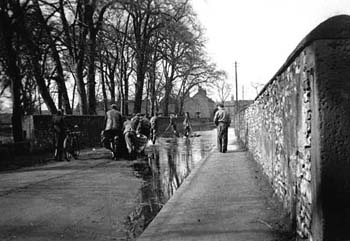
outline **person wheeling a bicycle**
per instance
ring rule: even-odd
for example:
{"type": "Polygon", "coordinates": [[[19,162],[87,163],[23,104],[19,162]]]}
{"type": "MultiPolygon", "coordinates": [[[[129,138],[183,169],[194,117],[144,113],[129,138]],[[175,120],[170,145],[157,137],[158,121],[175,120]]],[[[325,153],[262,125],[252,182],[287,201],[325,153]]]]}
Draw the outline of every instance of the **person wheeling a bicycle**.
{"type": "Polygon", "coordinates": [[[116,104],[112,104],[110,110],[106,112],[105,121],[105,128],[103,132],[103,141],[104,147],[105,147],[110,150],[112,154],[112,158],[115,158],[115,150],[113,150],[113,145],[112,145],[115,138],[120,138],[122,134],[123,122],[123,118],[121,113],[117,110],[117,106],[116,104]]]}

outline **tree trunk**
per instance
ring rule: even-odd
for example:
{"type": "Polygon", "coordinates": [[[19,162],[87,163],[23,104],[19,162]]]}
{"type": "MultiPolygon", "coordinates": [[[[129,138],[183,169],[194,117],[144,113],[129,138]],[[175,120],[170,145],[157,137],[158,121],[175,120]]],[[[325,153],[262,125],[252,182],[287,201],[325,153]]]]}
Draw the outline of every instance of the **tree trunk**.
{"type": "Polygon", "coordinates": [[[140,113],[141,111],[142,99],[144,82],[145,72],[144,67],[145,63],[143,63],[143,59],[145,59],[139,56],[137,60],[137,80],[135,84],[135,96],[134,109],[134,113],[140,113]]]}
{"type": "Polygon", "coordinates": [[[169,106],[170,98],[171,88],[172,90],[171,86],[167,85],[165,88],[165,92],[163,106],[163,112],[166,117],[169,113],[169,106]]]}
{"type": "Polygon", "coordinates": [[[87,4],[85,5],[86,17],[86,22],[88,26],[89,32],[89,46],[88,67],[87,88],[87,95],[88,109],[88,113],[92,115],[96,114],[96,105],[95,84],[95,66],[96,44],[96,32],[97,32],[94,27],[93,18],[94,7],[93,4],[87,4]]]}
{"type": "Polygon", "coordinates": [[[116,98],[114,97],[116,97],[115,92],[116,92],[115,89],[116,89],[115,87],[114,76],[115,76],[113,71],[110,71],[108,75],[110,83],[110,89],[111,103],[115,103],[116,98]]]}
{"type": "Polygon", "coordinates": [[[76,68],[76,75],[78,96],[79,100],[80,108],[80,114],[88,114],[87,107],[86,91],[85,88],[83,72],[84,66],[84,55],[83,53],[79,54],[81,55],[78,61],[76,68]]]}
{"type": "Polygon", "coordinates": [[[146,117],[149,113],[149,100],[148,102],[149,98],[150,86],[150,82],[148,79],[147,84],[146,94],[145,105],[145,111],[146,117]]]}
{"type": "Polygon", "coordinates": [[[154,56],[154,58],[151,67],[151,71],[149,72],[150,76],[150,86],[151,104],[151,113],[152,117],[154,115],[156,111],[155,110],[156,95],[155,91],[156,73],[156,61],[154,56]]]}
{"type": "MultiPolygon", "coordinates": [[[[18,142],[23,141],[24,137],[23,135],[22,120],[22,112],[20,96],[20,80],[16,79],[12,79],[11,83],[12,97],[13,104],[12,111],[12,130],[14,142],[18,142]]],[[[13,70],[8,70],[11,71],[13,70]]]]}
{"type": "Polygon", "coordinates": [[[43,16],[39,5],[38,0],[34,0],[33,2],[35,5],[39,14],[39,18],[41,22],[44,27],[49,43],[50,48],[52,52],[52,56],[56,66],[57,70],[57,78],[55,78],[56,83],[58,87],[58,92],[59,94],[58,105],[60,109],[62,106],[66,114],[72,114],[72,110],[70,106],[67,90],[64,77],[63,68],[61,63],[59,54],[54,41],[51,34],[50,30],[47,25],[43,16]]]}
{"type": "Polygon", "coordinates": [[[126,71],[125,69],[124,81],[123,79],[124,83],[124,103],[125,115],[129,115],[129,81],[127,73],[126,75],[126,71]]]}
{"type": "Polygon", "coordinates": [[[165,91],[164,102],[163,111],[165,115],[168,115],[169,111],[169,109],[170,95],[173,87],[174,75],[174,69],[176,68],[172,67],[171,68],[170,76],[168,75],[168,71],[166,66],[165,69],[165,77],[166,81],[165,86],[165,91]]]}
{"type": "Polygon", "coordinates": [[[96,7],[96,0],[90,0],[85,2],[85,23],[87,24],[89,32],[89,62],[88,69],[87,92],[88,100],[87,98],[88,104],[88,110],[89,114],[96,114],[96,94],[95,85],[96,87],[95,78],[95,68],[96,46],[96,37],[101,27],[103,19],[104,12],[106,11],[107,7],[113,3],[112,1],[106,4],[101,10],[97,21],[95,26],[93,19],[93,17],[96,7]]]}
{"type": "Polygon", "coordinates": [[[100,70],[101,68],[100,72],[101,76],[102,90],[103,99],[104,107],[105,112],[107,112],[108,109],[107,96],[105,82],[105,78],[103,68],[103,62],[101,58],[100,65],[100,70]]]}
{"type": "Polygon", "coordinates": [[[49,111],[53,114],[57,112],[57,109],[53,100],[51,96],[47,87],[46,88],[45,80],[41,72],[41,69],[39,61],[37,58],[38,57],[31,57],[31,64],[34,70],[34,74],[39,90],[40,93],[49,111]]]}
{"type": "Polygon", "coordinates": [[[39,51],[36,51],[37,47],[34,43],[32,39],[30,34],[25,29],[23,24],[19,24],[18,26],[20,26],[18,31],[24,41],[23,41],[30,55],[30,62],[33,69],[34,76],[36,80],[39,90],[40,93],[49,111],[53,114],[57,112],[57,109],[53,100],[45,83],[45,80],[41,71],[41,67],[39,57],[40,59],[40,55],[39,51]]]}
{"type": "Polygon", "coordinates": [[[74,77],[74,82],[72,94],[72,108],[71,106],[72,110],[72,113],[74,113],[74,109],[75,99],[76,88],[77,84],[76,86],[76,81],[74,77]]]}
{"type": "Polygon", "coordinates": [[[84,71],[85,57],[85,49],[86,43],[87,29],[83,26],[81,26],[80,34],[79,39],[78,54],[76,68],[76,73],[77,87],[79,99],[80,109],[80,114],[88,114],[87,96],[85,87],[83,71],[84,71]]]}
{"type": "Polygon", "coordinates": [[[11,82],[11,92],[13,105],[12,106],[12,131],[14,142],[18,142],[23,140],[22,120],[21,99],[21,92],[20,94],[21,86],[21,80],[20,71],[17,65],[17,56],[16,51],[13,47],[13,29],[10,24],[10,21],[7,14],[0,14],[0,29],[3,33],[3,42],[5,46],[4,51],[6,55],[4,59],[6,66],[5,70],[11,82]]]}
{"type": "Polygon", "coordinates": [[[7,72],[11,80],[11,89],[13,106],[12,107],[12,130],[14,142],[18,142],[23,141],[22,117],[21,98],[21,92],[20,94],[21,86],[21,79],[20,74],[19,76],[20,71],[16,63],[16,60],[15,53],[12,48],[11,50],[8,50],[9,58],[7,72]]]}

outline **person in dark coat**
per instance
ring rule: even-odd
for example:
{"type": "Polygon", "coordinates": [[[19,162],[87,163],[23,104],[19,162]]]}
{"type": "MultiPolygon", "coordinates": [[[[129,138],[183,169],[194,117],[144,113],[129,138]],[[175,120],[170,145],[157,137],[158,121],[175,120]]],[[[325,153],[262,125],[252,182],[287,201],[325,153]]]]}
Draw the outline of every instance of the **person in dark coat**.
{"type": "Polygon", "coordinates": [[[228,136],[228,127],[230,126],[231,120],[229,112],[226,111],[223,104],[219,104],[213,120],[215,124],[217,127],[217,146],[219,151],[223,153],[227,152],[228,136]]]}
{"type": "Polygon", "coordinates": [[[136,131],[133,127],[133,124],[131,120],[129,119],[128,119],[124,122],[123,127],[123,132],[124,138],[128,152],[129,156],[134,155],[136,150],[135,144],[136,138],[136,131]]]}
{"type": "Polygon", "coordinates": [[[53,117],[53,124],[54,136],[55,148],[55,152],[54,157],[56,161],[63,161],[64,152],[64,148],[63,145],[66,134],[66,127],[64,119],[63,111],[62,110],[58,110],[56,114],[53,117]]]}
{"type": "Polygon", "coordinates": [[[152,116],[150,120],[151,128],[150,132],[151,136],[152,143],[155,144],[157,136],[158,128],[158,113],[155,113],[154,116],[152,116]]]}
{"type": "Polygon", "coordinates": [[[136,133],[139,134],[141,134],[147,137],[148,140],[150,138],[150,134],[151,124],[147,117],[143,116],[140,116],[139,119],[138,125],[136,129],[136,133]]]}
{"type": "Polygon", "coordinates": [[[189,112],[186,112],[185,115],[184,122],[183,120],[184,132],[184,137],[188,138],[190,136],[191,130],[190,117],[189,112]]]}
{"type": "Polygon", "coordinates": [[[179,137],[179,134],[177,130],[176,120],[176,116],[174,115],[170,115],[169,118],[169,125],[172,129],[173,134],[177,137],[179,137]]]}
{"type": "Polygon", "coordinates": [[[103,141],[102,141],[105,147],[111,151],[113,159],[115,154],[112,149],[111,145],[111,141],[116,137],[121,138],[123,126],[123,117],[121,113],[117,110],[117,106],[116,104],[112,104],[110,110],[106,112],[105,121],[105,128],[103,132],[103,137],[104,137],[103,141]]]}

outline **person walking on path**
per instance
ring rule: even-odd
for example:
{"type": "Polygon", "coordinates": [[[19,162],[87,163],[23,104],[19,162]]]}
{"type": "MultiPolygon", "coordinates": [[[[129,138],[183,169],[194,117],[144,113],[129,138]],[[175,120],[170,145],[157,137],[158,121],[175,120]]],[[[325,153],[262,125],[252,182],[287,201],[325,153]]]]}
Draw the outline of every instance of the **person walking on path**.
{"type": "Polygon", "coordinates": [[[136,133],[139,135],[143,135],[147,137],[148,140],[150,137],[151,124],[147,117],[143,115],[142,114],[139,118],[138,124],[136,128],[136,133]]]}
{"type": "Polygon", "coordinates": [[[150,131],[152,143],[155,144],[157,135],[158,127],[158,113],[155,113],[150,120],[151,126],[151,131],[150,131]]]}
{"type": "Polygon", "coordinates": [[[63,157],[64,149],[63,145],[66,134],[66,127],[64,119],[63,111],[62,110],[58,110],[56,114],[56,115],[53,116],[53,122],[54,136],[55,148],[55,152],[54,157],[56,161],[63,161],[63,157]]]}
{"type": "Polygon", "coordinates": [[[134,158],[135,154],[136,155],[135,151],[136,151],[135,143],[136,139],[136,131],[133,127],[133,124],[131,120],[129,119],[127,119],[123,124],[123,132],[124,138],[128,152],[129,156],[129,158],[134,158]]]}
{"type": "Polygon", "coordinates": [[[190,118],[189,112],[186,112],[185,115],[184,122],[183,120],[184,132],[184,137],[187,138],[190,136],[191,129],[190,118]]]}
{"type": "Polygon", "coordinates": [[[223,153],[227,152],[228,136],[228,128],[230,125],[231,121],[230,114],[224,109],[224,105],[219,103],[217,112],[215,114],[214,118],[214,122],[217,127],[217,146],[219,151],[223,153]]]}
{"type": "Polygon", "coordinates": [[[117,110],[117,106],[116,104],[112,104],[111,106],[111,110],[107,111],[105,118],[105,125],[104,136],[109,143],[108,144],[106,143],[105,147],[111,151],[114,159],[114,153],[110,144],[110,141],[114,139],[114,137],[116,137],[120,138],[122,133],[123,123],[123,118],[121,113],[117,110]]]}
{"type": "Polygon", "coordinates": [[[179,134],[177,130],[176,120],[176,116],[171,114],[169,117],[169,125],[172,129],[173,134],[177,137],[179,137],[179,134]]]}

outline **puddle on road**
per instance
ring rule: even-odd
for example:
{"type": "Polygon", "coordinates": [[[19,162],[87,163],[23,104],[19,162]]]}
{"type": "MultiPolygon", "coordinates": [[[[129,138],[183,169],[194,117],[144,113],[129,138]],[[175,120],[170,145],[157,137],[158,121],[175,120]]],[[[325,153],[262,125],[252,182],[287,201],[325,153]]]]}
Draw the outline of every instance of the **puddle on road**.
{"type": "Polygon", "coordinates": [[[129,240],[133,240],[138,237],[158,213],[163,206],[180,186],[193,169],[202,159],[206,157],[215,145],[216,141],[216,130],[195,132],[201,136],[186,139],[182,138],[162,138],[158,139],[156,144],[148,146],[146,150],[147,157],[133,161],[133,166],[136,175],[144,180],[140,193],[139,201],[140,205],[129,215],[127,223],[129,240]]]}

